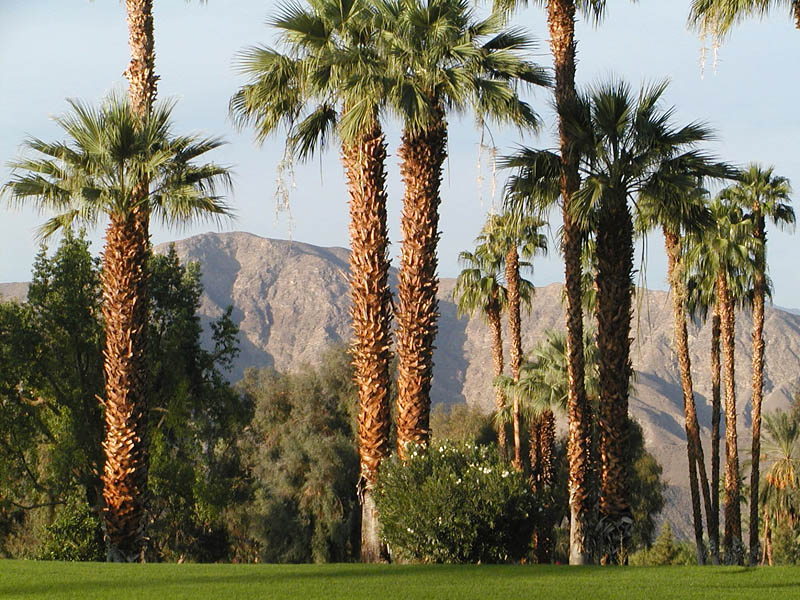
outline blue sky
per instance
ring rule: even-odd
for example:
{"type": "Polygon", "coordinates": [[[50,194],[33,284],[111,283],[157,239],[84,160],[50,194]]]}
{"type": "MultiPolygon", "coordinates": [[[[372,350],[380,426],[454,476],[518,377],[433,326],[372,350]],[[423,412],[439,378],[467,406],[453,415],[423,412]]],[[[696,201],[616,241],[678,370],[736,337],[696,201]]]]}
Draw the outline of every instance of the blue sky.
{"type": "MultiPolygon", "coordinates": [[[[737,28],[720,49],[715,73],[710,53],[703,78],[700,66],[701,41],[686,26],[689,0],[646,0],[639,3],[611,2],[606,20],[599,28],[578,23],[578,84],[589,84],[614,74],[635,85],[668,77],[671,81],[665,101],[676,106],[678,123],[704,119],[713,126],[719,139],[709,148],[722,159],[738,164],[756,161],[774,166],[800,189],[800,122],[795,104],[799,89],[792,60],[799,58],[800,34],[782,12],[764,21],[752,20],[737,28]]],[[[294,168],[289,212],[275,212],[276,167],[284,147],[279,136],[258,147],[249,131],[236,132],[227,116],[227,101],[243,80],[233,70],[234,55],[245,46],[270,42],[271,35],[264,22],[275,9],[276,2],[247,0],[211,0],[206,4],[176,0],[155,0],[157,68],[160,98],[177,98],[177,131],[224,135],[229,144],[215,153],[214,160],[234,166],[235,189],[230,199],[238,218],[222,230],[241,230],[272,238],[289,238],[322,246],[348,246],[346,193],[336,150],[294,168]]],[[[54,140],[60,132],[49,118],[65,111],[67,97],[96,102],[112,89],[127,89],[122,74],[129,62],[124,3],[117,0],[1,0],[0,15],[0,165],[14,158],[26,134],[54,140]]],[[[442,187],[440,275],[456,276],[458,251],[470,248],[492,203],[492,187],[497,205],[505,174],[498,173],[494,187],[488,156],[482,160],[482,185],[478,176],[480,134],[470,116],[450,119],[449,154],[442,187]]],[[[46,217],[29,209],[4,209],[0,225],[0,281],[27,281],[36,250],[35,229],[46,217]]],[[[797,256],[798,240],[788,233],[769,231],[769,258],[777,305],[800,308],[800,281],[797,256]]],[[[540,135],[522,138],[515,132],[495,129],[491,133],[502,155],[521,143],[535,147],[553,147],[555,123],[548,95],[539,91],[529,99],[547,123],[540,135]]],[[[389,220],[393,259],[399,254],[402,187],[397,166],[398,124],[387,126],[389,142],[389,220]]],[[[550,65],[544,10],[530,7],[519,12],[514,23],[527,27],[540,42],[534,60],[550,65]]],[[[651,236],[647,243],[647,286],[665,288],[665,263],[660,236],[651,236]]],[[[537,259],[533,278],[537,286],[563,280],[563,268],[555,251],[549,259],[537,259]]],[[[213,229],[210,224],[177,231],[153,227],[153,242],[158,243],[213,229]]],[[[94,252],[100,251],[103,226],[92,232],[94,252]]],[[[6,182],[10,171],[2,165],[0,175],[6,182]]]]}

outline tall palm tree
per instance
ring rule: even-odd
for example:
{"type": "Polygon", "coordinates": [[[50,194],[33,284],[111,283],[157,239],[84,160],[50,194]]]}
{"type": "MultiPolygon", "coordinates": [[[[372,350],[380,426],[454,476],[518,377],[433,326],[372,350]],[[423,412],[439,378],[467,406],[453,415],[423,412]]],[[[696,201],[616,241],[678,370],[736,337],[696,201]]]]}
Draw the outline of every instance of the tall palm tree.
{"type": "Polygon", "coordinates": [[[708,523],[712,560],[719,565],[718,543],[712,524],[712,508],[693,390],[687,328],[687,287],[681,240],[684,231],[700,231],[710,225],[710,213],[706,206],[707,192],[699,187],[686,193],[672,194],[666,189],[640,198],[639,205],[640,228],[644,232],[653,227],[660,227],[663,234],[668,263],[668,278],[673,305],[674,331],[674,344],[680,372],[684,406],[690,485],[698,564],[704,564],[705,556],[700,498],[701,490],[708,523]]]}
{"type": "MultiPolygon", "coordinates": [[[[492,340],[492,349],[495,377],[502,375],[504,370],[504,361],[501,314],[507,303],[506,289],[501,282],[501,257],[493,256],[485,244],[480,244],[473,253],[464,251],[459,254],[459,261],[464,268],[458,276],[452,295],[456,301],[458,317],[477,314],[484,318],[491,330],[492,340]]],[[[506,429],[504,424],[499,424],[497,429],[498,443],[502,456],[505,457],[507,449],[506,429]]],[[[495,409],[499,412],[505,408],[505,394],[499,387],[495,387],[495,409]]]]}
{"type": "Polygon", "coordinates": [[[693,273],[707,286],[710,279],[714,278],[715,310],[719,311],[722,354],[724,358],[726,453],[725,484],[725,527],[723,541],[725,560],[729,563],[741,564],[743,557],[741,526],[739,461],[738,454],[735,378],[735,312],[737,304],[742,302],[747,292],[751,287],[753,267],[750,257],[749,243],[752,232],[751,226],[741,210],[717,197],[709,206],[715,225],[698,236],[690,235],[687,260],[693,273]]]}
{"type": "Polygon", "coordinates": [[[520,128],[535,129],[540,121],[528,104],[520,100],[515,89],[519,83],[535,86],[549,85],[549,78],[543,69],[521,57],[531,46],[531,40],[517,29],[507,29],[502,13],[494,12],[484,19],[478,19],[469,0],[384,0],[379,3],[386,53],[390,58],[387,76],[394,81],[389,96],[389,102],[402,121],[404,129],[398,154],[401,160],[401,173],[405,187],[401,224],[403,237],[398,284],[396,343],[398,360],[397,444],[402,457],[409,442],[425,444],[429,436],[430,389],[433,365],[433,345],[437,329],[437,258],[439,189],[447,142],[447,111],[474,109],[479,118],[512,123],[520,128]]]}
{"type": "Polygon", "coordinates": [[[284,126],[289,132],[288,151],[304,158],[326,143],[332,132],[341,139],[341,155],[348,183],[350,212],[350,287],[353,334],[352,354],[359,399],[360,494],[362,509],[362,561],[378,562],[386,552],[379,536],[378,515],[371,495],[380,462],[389,454],[391,331],[391,295],[388,283],[389,270],[385,178],[386,143],[380,122],[385,82],[385,64],[378,50],[373,3],[365,0],[312,0],[307,7],[292,3],[282,5],[273,24],[290,50],[288,56],[267,47],[250,48],[240,55],[239,67],[251,80],[231,99],[231,110],[241,124],[254,124],[260,141],[284,126]]]}
{"type": "Polygon", "coordinates": [[[764,168],[752,163],[742,174],[738,182],[722,191],[722,195],[726,200],[735,203],[742,209],[749,212],[749,219],[753,226],[753,260],[754,264],[752,306],[753,325],[752,340],[753,345],[752,360],[752,431],[749,534],[749,562],[752,567],[760,561],[758,513],[759,486],[761,409],[763,397],[764,353],[765,343],[763,335],[765,298],[767,293],[766,232],[766,220],[771,221],[775,225],[782,228],[795,224],[795,215],[790,203],[791,187],[787,179],[774,174],[774,168],[764,168]]]}
{"type": "MultiPolygon", "coordinates": [[[[606,6],[605,0],[534,0],[537,5],[546,5],[551,50],[554,58],[556,107],[559,118],[559,187],[561,198],[563,223],[561,246],[565,264],[566,320],[570,377],[568,455],[569,460],[570,534],[570,564],[587,564],[591,558],[588,543],[588,519],[587,471],[591,445],[589,437],[591,417],[584,384],[583,344],[582,282],[581,257],[582,235],[572,216],[572,197],[579,187],[578,159],[566,123],[567,115],[573,112],[577,99],[575,81],[576,63],[575,16],[578,11],[598,22],[602,17],[606,6]]],[[[495,0],[494,6],[510,11],[521,4],[527,4],[527,0],[495,0]]]]}
{"type": "Polygon", "coordinates": [[[796,0],[693,0],[690,11],[690,23],[707,33],[711,33],[719,39],[727,35],[734,25],[747,18],[755,16],[762,17],[774,10],[786,10],[795,21],[796,27],[800,30],[800,1],[796,0]]]}
{"type": "MultiPolygon", "coordinates": [[[[510,344],[509,357],[512,381],[519,381],[522,356],[521,327],[521,307],[525,298],[529,304],[533,289],[532,286],[523,286],[519,269],[531,266],[529,262],[520,263],[520,257],[526,261],[537,255],[547,254],[547,237],[538,231],[545,223],[537,218],[512,212],[506,212],[499,215],[494,215],[489,218],[479,239],[489,248],[491,253],[498,257],[502,257],[507,293],[507,307],[510,344]]],[[[518,471],[522,468],[521,445],[521,424],[518,400],[514,400],[513,411],[514,453],[513,465],[518,471]]]]}
{"type": "Polygon", "coordinates": [[[581,99],[573,118],[567,123],[578,154],[583,184],[573,196],[573,218],[582,221],[584,230],[595,231],[597,263],[597,310],[601,389],[598,419],[601,474],[600,514],[604,524],[618,530],[623,538],[630,522],[625,467],[621,453],[625,439],[630,374],[630,333],[632,302],[633,240],[633,224],[630,201],[668,189],[675,193],[691,189],[697,177],[721,177],[729,173],[728,167],[714,162],[696,147],[711,138],[711,131],[699,122],[676,128],[672,123],[673,109],[662,109],[660,104],[667,86],[664,82],[643,88],[637,98],[626,83],[613,81],[591,89],[581,99]]]}
{"type": "Polygon", "coordinates": [[[147,401],[143,376],[145,356],[139,333],[141,315],[137,309],[142,300],[139,286],[143,280],[149,247],[141,244],[139,215],[144,211],[155,214],[167,223],[178,225],[197,218],[221,217],[229,211],[216,192],[217,186],[230,184],[228,170],[212,163],[197,165],[193,161],[222,144],[218,139],[173,135],[170,121],[172,105],[157,105],[143,118],[135,112],[130,102],[111,96],[99,110],[71,100],[72,112],[55,120],[67,136],[67,141],[51,143],[29,138],[23,146],[36,156],[11,163],[16,173],[3,189],[16,202],[33,204],[41,209],[58,213],[43,225],[40,232],[46,236],[75,223],[93,225],[108,216],[102,275],[103,299],[102,309],[106,336],[104,354],[105,392],[105,463],[102,476],[104,501],[103,522],[109,561],[141,561],[146,541],[147,451],[147,401]],[[141,197],[141,181],[149,181],[147,195],[141,197]]]}
{"type": "Polygon", "coordinates": [[[771,464],[764,478],[759,500],[764,512],[764,550],[760,563],[768,562],[772,566],[772,553],[771,532],[774,525],[778,527],[790,525],[797,519],[800,509],[798,504],[797,491],[800,487],[800,425],[792,413],[778,412],[763,415],[766,433],[764,447],[766,457],[771,464]]]}

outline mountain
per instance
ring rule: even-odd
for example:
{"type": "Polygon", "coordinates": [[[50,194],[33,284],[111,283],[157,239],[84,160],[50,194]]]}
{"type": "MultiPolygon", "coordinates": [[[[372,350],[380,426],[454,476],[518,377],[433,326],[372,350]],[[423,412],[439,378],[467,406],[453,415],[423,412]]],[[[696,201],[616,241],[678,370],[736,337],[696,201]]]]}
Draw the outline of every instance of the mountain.
{"type": "MultiPolygon", "coordinates": [[[[217,318],[232,304],[234,321],[239,325],[241,354],[231,378],[238,379],[248,366],[271,366],[281,371],[299,369],[305,363],[314,363],[325,345],[349,341],[348,250],[341,248],[323,248],[298,242],[266,239],[247,233],[209,233],[174,242],[176,251],[183,261],[200,261],[203,277],[204,290],[200,312],[205,323],[217,318]]],[[[679,373],[671,344],[673,323],[668,293],[639,289],[635,300],[633,360],[636,373],[635,390],[630,399],[630,411],[642,426],[648,447],[663,466],[669,502],[663,516],[671,522],[677,535],[692,539],[682,401],[679,373]]],[[[455,280],[443,278],[439,286],[440,313],[432,395],[434,403],[467,403],[490,411],[493,405],[490,331],[480,319],[458,319],[451,295],[455,280]]],[[[765,412],[787,406],[800,381],[800,316],[768,306],[765,323],[766,351],[765,412]]],[[[689,333],[693,376],[706,458],[710,459],[710,325],[690,324],[689,333]]],[[[562,286],[555,284],[537,289],[530,312],[523,319],[523,346],[530,349],[549,329],[563,329],[562,286]]],[[[737,356],[740,458],[747,459],[750,445],[750,317],[743,313],[738,317],[736,344],[737,356]]],[[[0,284],[0,296],[24,297],[25,284],[0,284]]],[[[159,245],[155,251],[166,252],[168,245],[159,245]]]]}

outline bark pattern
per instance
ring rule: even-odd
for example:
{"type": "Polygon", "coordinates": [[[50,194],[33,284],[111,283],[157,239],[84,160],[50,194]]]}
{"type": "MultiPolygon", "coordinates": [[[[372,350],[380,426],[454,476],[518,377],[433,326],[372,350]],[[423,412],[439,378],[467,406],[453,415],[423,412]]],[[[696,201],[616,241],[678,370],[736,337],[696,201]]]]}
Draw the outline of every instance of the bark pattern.
{"type": "MultiPolygon", "coordinates": [[[[385,181],[386,144],[383,133],[377,128],[354,143],[343,146],[342,151],[350,199],[350,285],[353,337],[351,350],[359,401],[358,420],[358,445],[363,492],[362,500],[371,501],[371,493],[380,463],[391,451],[389,438],[390,422],[391,300],[388,278],[389,271],[385,181]]],[[[362,504],[362,560],[369,562],[379,561],[385,552],[378,536],[378,515],[373,504],[362,504]]]]}
{"type": "Polygon", "coordinates": [[[751,567],[758,564],[760,552],[759,543],[759,501],[760,465],[760,438],[763,392],[764,357],[765,343],[763,335],[766,287],[764,246],[766,242],[764,217],[760,210],[760,206],[756,203],[753,215],[756,221],[754,236],[761,247],[761,251],[756,253],[756,271],[754,279],[754,287],[752,315],[753,319],[752,344],[752,429],[750,495],[749,534],[749,560],[751,567]]]}
{"type": "Polygon", "coordinates": [[[575,0],[548,0],[547,15],[551,51],[554,59],[556,105],[559,116],[559,147],[562,160],[561,191],[563,214],[562,247],[565,264],[568,395],[568,433],[567,452],[569,467],[570,543],[570,564],[577,565],[590,563],[588,543],[588,522],[590,518],[590,494],[587,488],[591,448],[589,410],[584,383],[583,317],[581,291],[582,270],[580,232],[570,216],[572,197],[579,187],[578,158],[571,146],[565,120],[577,100],[575,81],[576,60],[575,21],[575,0]]]}
{"type": "Polygon", "coordinates": [[[149,113],[156,97],[156,89],[158,77],[155,72],[154,29],[152,11],[152,0],[126,0],[127,20],[131,60],[124,74],[129,83],[129,95],[134,113],[143,116],[149,113]]]}
{"type": "Polygon", "coordinates": [[[710,489],[712,500],[712,505],[710,531],[710,543],[715,544],[716,548],[712,545],[712,558],[718,562],[720,549],[719,539],[719,515],[720,511],[719,502],[720,462],[720,433],[721,411],[721,358],[720,351],[721,329],[721,320],[718,308],[715,302],[712,317],[711,354],[712,386],[712,408],[711,431],[712,461],[712,472],[710,484],[710,489]]]}
{"type": "Polygon", "coordinates": [[[106,328],[104,353],[105,397],[105,437],[103,444],[105,459],[103,471],[103,525],[109,561],[118,562],[143,561],[146,541],[148,456],[147,433],[148,410],[146,393],[145,332],[147,321],[147,278],[148,238],[135,217],[121,219],[112,216],[106,235],[102,276],[103,299],[102,310],[106,328]]]}
{"type": "MultiPolygon", "coordinates": [[[[502,333],[502,324],[501,320],[499,302],[492,302],[488,308],[487,313],[487,317],[492,334],[492,349],[495,377],[503,374],[504,368],[504,363],[502,333]]],[[[505,459],[507,451],[507,444],[505,424],[499,423],[497,427],[498,445],[502,457],[505,459]]],[[[505,394],[499,386],[494,388],[495,394],[495,408],[498,413],[505,408],[505,394]]]]}
{"type": "Polygon", "coordinates": [[[598,411],[601,491],[599,505],[600,516],[623,534],[625,517],[630,517],[628,497],[627,467],[624,463],[623,452],[627,439],[628,390],[632,367],[630,357],[630,332],[632,313],[633,226],[626,196],[612,192],[604,194],[601,205],[597,236],[598,270],[597,274],[598,300],[597,318],[598,323],[599,375],[602,383],[598,411]]]}
{"type": "MultiPolygon", "coordinates": [[[[710,538],[712,534],[711,523],[711,502],[702,444],[694,399],[688,338],[686,301],[687,293],[680,252],[680,239],[677,234],[664,228],[665,247],[668,259],[668,273],[673,307],[675,348],[680,372],[685,418],[690,487],[698,561],[701,565],[705,563],[702,517],[700,501],[700,493],[702,492],[710,538]]],[[[714,542],[710,539],[713,552],[714,542]]]]}
{"type": "Polygon", "coordinates": [[[736,423],[737,419],[736,408],[735,377],[735,313],[726,275],[723,271],[717,278],[718,302],[720,307],[722,352],[724,359],[725,391],[725,429],[726,447],[724,533],[723,544],[726,562],[730,564],[743,564],[743,553],[741,527],[740,489],[738,447],[736,423]]]}
{"type": "MultiPolygon", "coordinates": [[[[520,278],[518,248],[513,244],[508,250],[505,259],[505,271],[507,290],[508,318],[510,344],[509,355],[510,369],[512,378],[515,383],[519,381],[522,356],[521,339],[520,278]]],[[[512,464],[516,470],[522,470],[521,439],[521,423],[519,401],[515,396],[513,403],[514,458],[512,464]]]]}
{"type": "Polygon", "coordinates": [[[396,311],[396,350],[398,359],[397,436],[398,451],[401,457],[405,457],[405,447],[410,441],[427,445],[429,434],[430,390],[432,377],[434,344],[437,331],[438,309],[437,245],[442,164],[446,156],[447,128],[443,113],[438,122],[420,132],[404,131],[400,148],[401,173],[405,186],[404,202],[401,224],[403,238],[398,283],[398,305],[396,311]]]}

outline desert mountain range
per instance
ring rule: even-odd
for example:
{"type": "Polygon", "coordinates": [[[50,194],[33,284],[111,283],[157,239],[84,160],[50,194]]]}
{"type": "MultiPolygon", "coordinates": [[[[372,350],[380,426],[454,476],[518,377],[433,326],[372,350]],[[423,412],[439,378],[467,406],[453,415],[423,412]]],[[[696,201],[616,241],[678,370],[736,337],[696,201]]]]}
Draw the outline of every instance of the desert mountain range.
{"type": "MultiPolygon", "coordinates": [[[[248,233],[203,233],[174,243],[182,261],[200,261],[204,287],[200,312],[204,322],[217,318],[231,304],[234,319],[239,326],[241,351],[232,379],[237,380],[248,366],[271,366],[280,371],[299,369],[303,363],[314,363],[326,345],[349,340],[348,249],[323,248],[299,242],[267,239],[248,233]]],[[[691,538],[683,410],[679,374],[673,351],[671,306],[667,292],[639,290],[635,301],[633,362],[636,373],[635,389],[630,400],[630,411],[643,427],[648,448],[663,466],[669,504],[663,514],[680,537],[691,538]]],[[[440,282],[440,313],[432,395],[433,403],[467,403],[489,411],[494,404],[490,383],[493,378],[489,331],[481,319],[458,319],[451,295],[455,279],[443,278],[440,282]]],[[[786,407],[800,381],[800,315],[767,306],[765,323],[766,361],[764,411],[786,407]]],[[[689,331],[693,377],[707,458],[710,421],[710,325],[691,324],[689,331]]],[[[562,285],[554,284],[537,289],[530,312],[523,317],[523,347],[530,350],[549,329],[563,329],[562,285]]],[[[748,459],[750,442],[750,317],[745,313],[738,315],[736,336],[739,419],[740,459],[748,459]]],[[[27,284],[0,284],[0,296],[22,299],[26,294],[27,284]]],[[[167,244],[156,247],[157,251],[167,251],[167,244]]]]}

